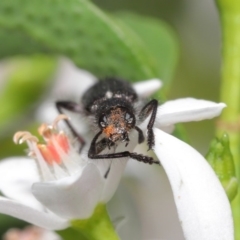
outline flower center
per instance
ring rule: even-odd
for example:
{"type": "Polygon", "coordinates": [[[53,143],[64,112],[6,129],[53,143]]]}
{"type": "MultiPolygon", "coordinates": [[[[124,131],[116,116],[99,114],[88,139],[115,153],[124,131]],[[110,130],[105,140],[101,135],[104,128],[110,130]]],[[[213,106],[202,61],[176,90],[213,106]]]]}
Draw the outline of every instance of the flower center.
{"type": "Polygon", "coordinates": [[[37,146],[41,153],[44,159],[47,163],[52,165],[55,161],[58,165],[62,163],[61,154],[62,151],[65,154],[67,154],[69,150],[69,141],[66,135],[62,132],[57,132],[50,128],[44,124],[40,126],[39,133],[43,136],[45,140],[45,144],[37,144],[37,146]]]}
{"type": "Polygon", "coordinates": [[[78,165],[85,165],[85,161],[83,161],[73,146],[68,136],[61,130],[59,130],[57,125],[60,120],[68,119],[66,115],[59,115],[55,120],[52,125],[43,124],[39,127],[38,131],[40,135],[43,139],[43,143],[39,143],[39,139],[28,132],[17,132],[14,136],[14,142],[20,144],[24,142],[27,142],[29,149],[29,155],[35,159],[41,176],[44,181],[53,180],[68,176],[80,169],[78,165]]]}

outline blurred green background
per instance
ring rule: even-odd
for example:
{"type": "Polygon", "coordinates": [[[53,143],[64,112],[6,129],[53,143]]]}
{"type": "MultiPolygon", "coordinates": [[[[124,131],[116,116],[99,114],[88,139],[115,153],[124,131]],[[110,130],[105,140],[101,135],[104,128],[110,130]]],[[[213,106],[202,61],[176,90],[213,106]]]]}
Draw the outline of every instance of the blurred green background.
{"type": "MultiPolygon", "coordinates": [[[[204,0],[200,1],[182,0],[160,0],[156,1],[152,0],[147,1],[141,0],[121,0],[117,1],[103,0],[94,0],[93,3],[109,15],[118,17],[118,21],[128,22],[127,17],[125,20],[123,13],[128,12],[136,13],[142,16],[147,16],[157,18],[165,22],[171,29],[170,31],[179,50],[176,49],[176,55],[180,54],[173,62],[172,67],[174,71],[167,71],[161,70],[167,82],[172,79],[172,83],[165,91],[167,99],[173,99],[191,96],[192,97],[218,101],[219,94],[221,49],[220,32],[220,27],[216,7],[213,1],[204,0]],[[175,60],[177,64],[175,69],[175,60]]],[[[215,120],[184,124],[187,132],[190,143],[203,154],[207,153],[209,143],[213,137],[215,120]]],[[[22,68],[32,69],[22,74],[23,78],[28,77],[23,81],[30,82],[34,77],[36,72],[38,72],[39,79],[48,79],[54,74],[53,70],[56,63],[54,59],[50,60],[45,60],[37,57],[29,62],[22,59],[14,58],[14,61],[18,61],[15,73],[20,73],[22,68]]],[[[58,51],[65,53],[81,66],[82,60],[78,60],[78,56],[74,55],[75,44],[76,40],[71,42],[69,48],[65,49],[60,45],[64,43],[65,39],[59,38],[59,48],[54,49],[54,38],[52,38],[52,45],[45,44],[37,53],[49,53],[58,54],[58,51]]],[[[6,8],[13,17],[13,22],[9,23],[7,31],[13,31],[14,27],[20,29],[12,40],[12,46],[18,45],[24,39],[21,34],[24,29],[22,18],[18,11],[14,11],[10,8],[6,8]],[[15,15],[17,20],[15,26],[14,19],[15,15]]],[[[17,130],[17,126],[16,121],[8,125],[9,131],[5,131],[6,125],[1,129],[0,137],[9,140],[9,141],[2,141],[0,148],[2,152],[1,156],[7,156],[10,152],[14,153],[13,146],[9,144],[13,132],[17,130]]],[[[2,92],[0,96],[2,108],[11,109],[10,113],[5,113],[6,119],[16,117],[13,112],[15,106],[11,106],[12,102],[16,102],[18,94],[10,89],[8,94],[2,92]]],[[[21,225],[22,223],[11,218],[6,218],[0,215],[0,231],[3,233],[10,226],[16,225],[21,225]]],[[[4,60],[7,55],[5,46],[7,34],[4,29],[0,34],[0,55],[4,60]]],[[[46,87],[46,82],[35,80],[38,84],[24,90],[28,92],[36,89],[40,91],[32,92],[35,97],[39,95],[46,87]]],[[[27,53],[33,53],[35,48],[38,43],[31,39],[27,53]]],[[[47,33],[38,31],[37,27],[32,36],[38,36],[44,42],[44,37],[47,33]]],[[[106,72],[100,72],[104,66],[98,66],[101,59],[92,68],[102,75],[106,72]]],[[[53,30],[57,29],[59,34],[63,31],[61,21],[53,30]]],[[[8,24],[4,22],[4,15],[0,15],[0,26],[8,24]]],[[[14,80],[15,78],[19,79],[19,74],[16,76],[12,75],[11,80],[16,85],[18,80],[14,80]]],[[[4,84],[4,76],[0,80],[0,87],[3,88],[4,84]]],[[[0,77],[4,75],[4,67],[0,67],[0,77]]],[[[26,119],[19,118],[18,124],[22,126],[22,124],[26,119]]],[[[160,40],[153,35],[150,40],[153,42],[160,40]]],[[[149,63],[149,69],[157,69],[157,67],[149,63]]],[[[110,68],[110,74],[114,73],[115,65],[110,68]]],[[[11,47],[12,52],[9,55],[14,56],[15,47],[11,47]]],[[[4,4],[0,5],[0,14],[3,10],[4,4]]],[[[45,18],[47,24],[49,20],[46,12],[45,18]]],[[[139,78],[137,74],[133,76],[135,81],[139,78]]],[[[35,106],[30,106],[31,111],[34,111],[35,106]]],[[[88,61],[95,61],[93,58],[89,57],[88,61]]],[[[40,11],[36,6],[36,15],[40,11]]],[[[144,62],[144,56],[138,60],[144,62]]],[[[126,33],[125,37],[133,37],[126,33]]],[[[59,10],[63,17],[65,13],[59,10]]],[[[35,20],[37,19],[29,14],[29,16],[35,20]]],[[[28,49],[28,45],[24,45],[24,48],[28,49]]],[[[87,31],[93,26],[89,25],[87,31]]],[[[17,8],[25,7],[24,4],[17,8]]],[[[99,52],[105,51],[99,48],[99,52]]],[[[128,76],[132,76],[130,70],[128,76]]],[[[149,52],[146,52],[147,59],[149,52]]],[[[14,4],[14,1],[8,1],[14,4]]],[[[18,110],[15,110],[16,116],[18,110]]],[[[22,54],[17,52],[16,55],[22,54]]],[[[34,10],[31,14],[35,14],[34,10]]],[[[126,47],[122,44],[122,48],[126,47]]],[[[28,105],[27,101],[24,105],[28,105]]],[[[50,14],[52,9],[49,9],[50,14]]]]}

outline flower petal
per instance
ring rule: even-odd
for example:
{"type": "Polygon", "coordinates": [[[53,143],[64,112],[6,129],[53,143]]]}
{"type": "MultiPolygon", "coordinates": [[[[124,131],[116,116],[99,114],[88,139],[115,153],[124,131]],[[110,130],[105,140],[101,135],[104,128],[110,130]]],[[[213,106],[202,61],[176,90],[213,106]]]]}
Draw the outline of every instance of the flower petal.
{"type": "MultiPolygon", "coordinates": [[[[101,200],[106,203],[107,202],[111,199],[117,189],[129,158],[125,158],[113,159],[108,159],[108,161],[100,160],[96,164],[102,173],[102,176],[104,176],[110,165],[110,170],[108,176],[104,179],[105,183],[102,195],[101,200]],[[102,172],[103,166],[105,166],[104,171],[105,172],[102,172]],[[108,163],[108,165],[105,164],[108,163]]],[[[136,147],[137,143],[138,136],[136,131],[132,131],[134,132],[131,132],[129,137],[131,140],[126,148],[125,143],[120,143],[117,148],[115,152],[120,152],[127,151],[132,152],[135,147],[136,147]]],[[[105,152],[102,153],[106,153],[107,149],[106,148],[105,152]]],[[[132,160],[135,161],[137,160],[132,160]]]]}
{"type": "Polygon", "coordinates": [[[56,214],[61,217],[69,219],[80,218],[87,218],[91,215],[100,199],[102,191],[103,185],[103,179],[100,174],[100,173],[94,164],[89,164],[83,169],[82,173],[76,174],[75,175],[51,182],[39,183],[35,183],[32,188],[32,191],[35,197],[41,202],[49,209],[56,214]]]}
{"type": "Polygon", "coordinates": [[[160,106],[159,106],[156,119],[155,126],[159,128],[163,126],[168,126],[177,123],[181,122],[198,121],[205,119],[210,119],[217,116],[221,113],[222,109],[226,107],[226,103],[217,103],[210,101],[194,99],[195,98],[182,98],[184,99],[180,99],[169,101],[168,101],[160,106]]]}
{"type": "Polygon", "coordinates": [[[140,98],[145,98],[150,96],[162,87],[162,81],[158,79],[149,79],[151,80],[147,80],[139,82],[133,84],[133,87],[137,93],[140,98]]]}
{"type": "Polygon", "coordinates": [[[40,180],[36,165],[34,161],[25,157],[17,157],[13,158],[10,158],[0,161],[0,190],[4,195],[8,197],[16,200],[27,205],[40,210],[44,208],[34,197],[31,192],[31,187],[34,182],[38,182],[40,180]]]}
{"type": "Polygon", "coordinates": [[[233,225],[230,205],[226,195],[217,177],[208,163],[197,151],[190,146],[174,137],[158,129],[154,129],[156,143],[154,150],[167,174],[173,191],[174,199],[176,204],[179,217],[186,240],[207,240],[209,239],[214,240],[233,239],[233,225]]]}
{"type": "MultiPolygon", "coordinates": [[[[104,187],[101,198],[101,201],[107,203],[112,197],[117,189],[121,179],[122,175],[127,163],[128,159],[124,158],[126,159],[113,159],[109,161],[108,160],[109,164],[108,167],[111,163],[111,168],[108,175],[106,179],[104,179],[105,181],[104,187]],[[109,162],[112,161],[112,163],[109,162]]],[[[103,159],[102,162],[103,164],[103,159]]]]}
{"type": "MultiPolygon", "coordinates": [[[[124,187],[128,190],[125,190],[125,194],[127,193],[132,201],[134,201],[133,206],[123,213],[127,220],[125,225],[122,226],[122,231],[124,231],[131,227],[132,224],[136,226],[135,219],[131,218],[132,212],[134,212],[134,208],[137,208],[137,215],[135,216],[140,223],[139,229],[135,230],[142,233],[141,239],[171,239],[184,240],[184,238],[180,223],[178,220],[176,207],[174,201],[173,195],[170,184],[162,167],[163,166],[142,164],[135,161],[130,161],[127,166],[124,176],[124,187]]],[[[128,240],[132,238],[124,238],[128,240]]]]}
{"type": "Polygon", "coordinates": [[[113,197],[107,204],[107,208],[109,216],[118,235],[121,240],[138,239],[148,239],[142,237],[142,231],[141,225],[139,219],[139,214],[137,210],[138,210],[135,202],[132,201],[132,197],[129,193],[129,189],[126,189],[125,185],[122,180],[121,182],[123,183],[119,185],[119,186],[116,192],[113,197]]]}
{"type": "Polygon", "coordinates": [[[51,213],[42,212],[30,207],[17,202],[17,201],[12,200],[2,197],[0,197],[0,213],[9,215],[15,217],[33,224],[40,227],[51,230],[58,230],[66,228],[68,226],[68,222],[65,220],[51,213]]]}

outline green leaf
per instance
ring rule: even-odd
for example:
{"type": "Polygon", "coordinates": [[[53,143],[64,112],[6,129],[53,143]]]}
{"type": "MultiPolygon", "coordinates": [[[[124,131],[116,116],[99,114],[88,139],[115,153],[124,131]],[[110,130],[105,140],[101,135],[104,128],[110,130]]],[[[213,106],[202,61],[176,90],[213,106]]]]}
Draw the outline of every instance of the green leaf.
{"type": "Polygon", "coordinates": [[[104,204],[98,204],[98,205],[95,209],[93,214],[90,218],[86,219],[72,220],[71,223],[71,227],[65,230],[59,231],[57,233],[63,237],[63,239],[70,240],[78,239],[85,240],[119,240],[119,238],[116,233],[114,229],[110,219],[107,212],[106,207],[104,204]]]}
{"type": "Polygon", "coordinates": [[[21,120],[29,110],[34,107],[37,101],[39,100],[49,83],[49,79],[51,78],[56,66],[56,59],[51,58],[40,55],[38,55],[31,58],[18,57],[10,61],[9,64],[13,70],[11,72],[5,81],[0,93],[0,100],[1,104],[0,113],[0,127],[1,137],[3,137],[3,133],[8,127],[17,126],[20,118],[21,120]]]}
{"type": "Polygon", "coordinates": [[[57,232],[61,237],[63,240],[77,240],[75,239],[84,240],[90,240],[90,239],[86,237],[78,231],[77,230],[70,227],[70,228],[60,231],[57,232]]]}
{"type": "Polygon", "coordinates": [[[127,33],[99,9],[90,2],[86,0],[5,0],[0,0],[0,57],[4,57],[15,54],[27,54],[39,52],[61,55],[66,55],[71,59],[81,68],[88,70],[99,77],[112,75],[119,76],[132,80],[136,80],[154,77],[158,77],[158,70],[147,48],[130,38],[127,33]]]}
{"type": "Polygon", "coordinates": [[[179,53],[179,48],[178,44],[177,37],[172,29],[167,24],[160,20],[155,18],[148,17],[126,12],[122,13],[118,13],[115,15],[118,19],[124,23],[134,31],[145,45],[148,51],[154,58],[154,62],[157,63],[156,67],[158,70],[158,76],[162,79],[164,83],[164,87],[168,87],[172,79],[174,71],[176,67],[177,62],[179,53]]]}

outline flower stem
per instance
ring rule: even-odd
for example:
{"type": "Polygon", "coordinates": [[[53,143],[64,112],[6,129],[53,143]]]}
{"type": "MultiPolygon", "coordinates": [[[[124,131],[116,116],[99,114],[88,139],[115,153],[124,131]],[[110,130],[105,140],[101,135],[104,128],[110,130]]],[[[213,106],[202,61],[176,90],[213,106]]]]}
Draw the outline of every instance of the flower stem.
{"type": "Polygon", "coordinates": [[[236,170],[236,174],[238,181],[238,194],[232,202],[232,207],[235,229],[235,240],[240,240],[240,186],[239,182],[240,176],[240,135],[239,131],[240,103],[240,0],[216,0],[219,9],[222,29],[223,46],[222,51],[223,58],[222,69],[222,73],[221,94],[220,92],[221,101],[225,102],[227,106],[222,115],[220,121],[221,125],[220,123],[217,128],[218,135],[223,131],[228,132],[231,143],[231,148],[234,159],[235,166],[236,170]]]}
{"type": "Polygon", "coordinates": [[[85,240],[119,240],[119,238],[112,224],[107,212],[106,207],[104,204],[99,204],[96,208],[93,214],[90,218],[86,219],[72,220],[71,223],[71,227],[67,229],[62,231],[58,231],[58,233],[63,239],[72,240],[78,239],[85,240]]]}

